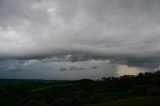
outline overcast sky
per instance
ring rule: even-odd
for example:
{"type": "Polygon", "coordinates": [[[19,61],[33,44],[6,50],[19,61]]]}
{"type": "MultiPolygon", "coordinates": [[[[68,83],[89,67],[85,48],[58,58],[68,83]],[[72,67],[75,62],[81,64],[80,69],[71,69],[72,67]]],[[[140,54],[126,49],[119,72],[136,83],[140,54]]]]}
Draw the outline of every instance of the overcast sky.
{"type": "Polygon", "coordinates": [[[96,79],[109,76],[114,76],[128,74],[136,74],[140,72],[153,71],[159,69],[160,57],[160,0],[0,0],[0,78],[42,79],[78,79],[87,78],[96,79]]]}

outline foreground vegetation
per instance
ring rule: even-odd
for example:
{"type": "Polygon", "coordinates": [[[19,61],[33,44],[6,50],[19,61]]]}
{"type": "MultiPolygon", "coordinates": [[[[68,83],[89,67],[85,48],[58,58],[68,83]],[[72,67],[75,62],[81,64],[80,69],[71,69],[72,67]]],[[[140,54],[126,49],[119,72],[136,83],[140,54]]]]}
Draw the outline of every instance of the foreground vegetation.
{"type": "Polygon", "coordinates": [[[139,106],[147,106],[147,104],[160,104],[158,100],[160,100],[160,71],[158,71],[154,73],[147,73],[143,74],[141,73],[136,76],[124,75],[126,76],[117,77],[113,77],[103,78],[100,80],[95,81],[87,79],[85,79],[77,81],[63,81],[59,82],[49,81],[37,81],[15,80],[1,80],[0,83],[0,106],[85,106],[89,105],[94,106],[126,106],[130,105],[130,106],[134,105],[139,106]],[[100,105],[90,105],[92,104],[98,104],[100,105]],[[153,101],[153,100],[157,100],[158,102],[153,101]],[[105,104],[99,104],[100,103],[107,103],[105,104]],[[144,102],[146,101],[151,101],[149,102],[144,102]],[[135,103],[140,103],[139,105],[135,103]],[[123,104],[125,103],[126,105],[123,104]]]}
{"type": "Polygon", "coordinates": [[[138,97],[126,99],[119,100],[113,101],[106,103],[99,104],[93,105],[88,105],[91,106],[158,106],[160,103],[160,96],[146,96],[144,97],[138,97]]]}

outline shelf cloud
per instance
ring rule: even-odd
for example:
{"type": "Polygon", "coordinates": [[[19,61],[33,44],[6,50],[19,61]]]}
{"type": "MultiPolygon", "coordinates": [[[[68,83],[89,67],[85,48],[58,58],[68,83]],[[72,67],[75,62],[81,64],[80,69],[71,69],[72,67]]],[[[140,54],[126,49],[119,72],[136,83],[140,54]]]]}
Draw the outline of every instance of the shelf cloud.
{"type": "MultiPolygon", "coordinates": [[[[26,78],[33,75],[30,74],[36,73],[37,77],[35,78],[47,78],[48,76],[43,77],[44,73],[49,74],[47,70],[53,70],[53,74],[56,70],[60,70],[57,78],[69,78],[69,76],[76,76],[81,75],[74,73],[77,71],[66,71],[69,70],[79,70],[85,73],[77,78],[84,78],[81,76],[86,75],[86,77],[93,78],[95,77],[94,72],[88,72],[82,70],[90,70],[92,69],[97,71],[97,76],[101,77],[106,74],[109,76],[116,73],[115,69],[121,65],[125,65],[133,67],[138,67],[142,68],[153,71],[154,69],[158,69],[160,61],[159,52],[160,54],[160,13],[159,15],[160,7],[160,0],[28,0],[0,0],[0,68],[4,74],[0,76],[2,79],[7,77],[12,78],[12,74],[8,74],[11,72],[3,70],[25,70],[25,72],[20,74],[19,71],[14,71],[15,78],[20,78],[20,76],[27,75],[26,78]],[[87,62],[91,68],[86,67],[84,63],[87,62]],[[40,75],[34,70],[41,70],[40,75]],[[64,75],[63,76],[61,72],[69,73],[64,75]]],[[[140,68],[133,68],[138,69],[140,68]]]]}

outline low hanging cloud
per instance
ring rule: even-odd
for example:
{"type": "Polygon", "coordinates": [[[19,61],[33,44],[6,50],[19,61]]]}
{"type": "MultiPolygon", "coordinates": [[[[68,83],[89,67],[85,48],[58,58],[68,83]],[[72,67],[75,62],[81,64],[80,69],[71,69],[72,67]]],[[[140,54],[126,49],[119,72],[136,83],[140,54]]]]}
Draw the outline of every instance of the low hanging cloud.
{"type": "Polygon", "coordinates": [[[81,71],[90,70],[97,69],[98,68],[97,64],[96,66],[88,67],[90,68],[86,67],[88,68],[74,66],[68,67],[67,68],[61,67],[60,70],[61,72],[70,71],[81,71]]]}
{"type": "Polygon", "coordinates": [[[94,79],[98,79],[102,77],[103,76],[111,76],[115,75],[116,65],[114,64],[109,64],[109,62],[107,61],[102,60],[82,61],[77,62],[61,61],[53,61],[53,59],[45,59],[37,60],[34,59],[30,60],[6,60],[0,61],[0,69],[1,75],[0,73],[0,78],[11,78],[16,79],[14,78],[29,79],[57,79],[55,80],[62,79],[70,79],[68,80],[87,78],[94,79]]]}
{"type": "MultiPolygon", "coordinates": [[[[160,49],[160,13],[159,15],[160,7],[160,0],[68,0],[24,0],[0,0],[0,57],[1,61],[15,60],[18,61],[15,66],[9,66],[15,69],[16,66],[26,68],[33,71],[33,63],[35,67],[39,64],[46,65],[45,67],[49,67],[43,70],[50,70],[49,64],[53,62],[61,64],[61,62],[66,63],[72,63],[96,61],[110,61],[109,65],[114,64],[122,64],[127,65],[133,67],[141,67],[152,70],[154,69],[158,69],[160,61],[160,55],[159,57],[160,49]],[[20,64],[19,62],[24,62],[24,64],[20,64]]],[[[68,68],[57,65],[56,70],[61,69],[59,70],[65,71],[70,69],[68,68]]],[[[11,63],[1,62],[0,67],[4,70],[8,70],[3,68],[11,63]]],[[[80,70],[85,70],[86,68],[78,66],[73,66],[73,71],[75,67],[75,69],[80,70]]],[[[99,69],[99,65],[98,68],[94,67],[95,69],[99,69]]],[[[69,64],[67,67],[71,67],[69,64]]]]}

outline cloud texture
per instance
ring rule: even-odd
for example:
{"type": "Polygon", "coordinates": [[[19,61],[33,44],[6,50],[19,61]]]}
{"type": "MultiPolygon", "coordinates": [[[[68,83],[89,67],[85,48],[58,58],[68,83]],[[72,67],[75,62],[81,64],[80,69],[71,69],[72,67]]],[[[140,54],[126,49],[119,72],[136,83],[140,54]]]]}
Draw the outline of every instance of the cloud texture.
{"type": "MultiPolygon", "coordinates": [[[[26,61],[36,64],[39,62],[46,60],[56,63],[61,62],[68,64],[69,62],[73,63],[80,62],[103,61],[110,61],[110,63],[105,63],[112,65],[119,64],[123,64],[136,67],[141,67],[153,70],[159,66],[160,58],[159,54],[160,52],[160,13],[159,15],[160,7],[160,0],[0,0],[0,57],[1,61],[6,61],[6,63],[1,64],[0,67],[10,64],[8,61],[15,61],[12,63],[16,65],[15,60],[19,62],[20,67],[22,67],[21,62],[26,61]],[[35,61],[29,61],[31,60],[37,60],[35,61]]],[[[67,66],[65,67],[71,67],[66,70],[76,69],[81,71],[87,69],[89,69],[79,65],[75,66],[67,66]]],[[[71,71],[63,71],[67,68],[60,66],[60,70],[65,72],[69,72],[71,71]]],[[[98,66],[96,65],[92,65],[91,67],[98,66]]],[[[58,68],[55,65],[54,69],[58,68]]],[[[47,65],[44,62],[43,65],[47,65]]],[[[24,71],[26,68],[23,67],[24,71]]]]}

